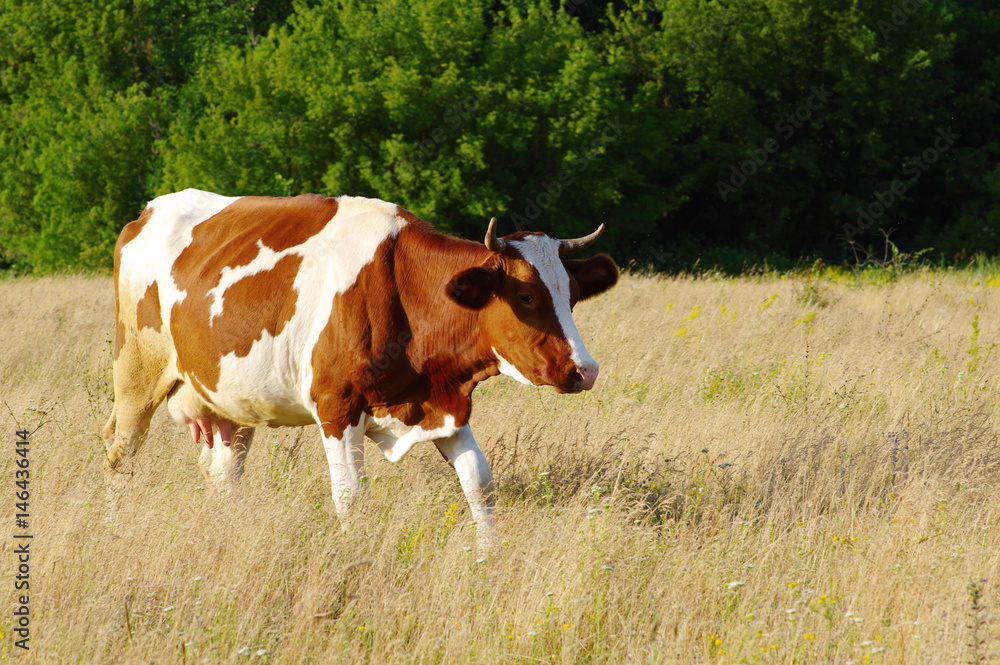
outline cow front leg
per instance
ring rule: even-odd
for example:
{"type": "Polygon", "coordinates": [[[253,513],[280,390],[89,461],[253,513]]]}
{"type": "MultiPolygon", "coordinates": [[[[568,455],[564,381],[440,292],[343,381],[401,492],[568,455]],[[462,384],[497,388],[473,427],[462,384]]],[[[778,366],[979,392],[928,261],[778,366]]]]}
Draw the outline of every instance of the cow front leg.
{"type": "Polygon", "coordinates": [[[357,426],[348,426],[339,437],[329,436],[324,432],[323,443],[330,471],[332,496],[343,531],[347,531],[350,511],[363,489],[361,480],[365,477],[363,444],[364,436],[363,426],[360,422],[357,426]]]}
{"type": "Polygon", "coordinates": [[[435,440],[435,444],[440,452],[455,470],[470,507],[471,512],[477,528],[476,539],[478,555],[486,557],[495,540],[493,511],[494,503],[494,485],[492,473],[485,456],[477,444],[468,424],[449,437],[435,440]]]}

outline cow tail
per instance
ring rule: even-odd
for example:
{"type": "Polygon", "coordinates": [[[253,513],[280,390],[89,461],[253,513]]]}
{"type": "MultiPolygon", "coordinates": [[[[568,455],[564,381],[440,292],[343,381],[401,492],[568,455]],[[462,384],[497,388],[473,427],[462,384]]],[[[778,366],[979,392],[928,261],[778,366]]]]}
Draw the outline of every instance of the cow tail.
{"type": "Polygon", "coordinates": [[[103,429],[102,433],[104,441],[110,441],[115,434],[117,417],[116,419],[116,405],[113,405],[112,411],[109,419],[103,429]]]}

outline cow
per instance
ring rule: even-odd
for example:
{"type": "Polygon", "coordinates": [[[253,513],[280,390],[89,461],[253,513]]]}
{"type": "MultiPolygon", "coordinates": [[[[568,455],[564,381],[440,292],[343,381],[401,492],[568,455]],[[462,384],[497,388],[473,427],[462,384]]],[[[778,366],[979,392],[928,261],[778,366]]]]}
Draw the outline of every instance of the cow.
{"type": "Polygon", "coordinates": [[[494,477],[469,427],[472,393],[479,382],[501,373],[531,386],[549,386],[559,393],[576,393],[594,387],[599,364],[589,355],[571,316],[574,304],[610,289],[618,280],[618,267],[606,253],[583,260],[561,258],[596,242],[605,226],[583,238],[563,241],[538,232],[520,232],[498,239],[495,218],[489,222],[484,244],[443,234],[405,209],[382,200],[349,196],[233,197],[191,189],[155,198],[121,233],[114,252],[116,327],[113,355],[114,409],[103,431],[106,447],[105,473],[111,487],[146,440],[152,415],[164,399],[172,418],[187,426],[196,444],[202,443],[198,466],[209,483],[228,491],[240,477],[257,427],[318,425],[330,470],[333,502],[343,529],[347,529],[352,504],[367,487],[363,464],[365,435],[394,463],[419,443],[432,442],[456,472],[475,521],[477,545],[485,551],[493,537],[494,477]]]}

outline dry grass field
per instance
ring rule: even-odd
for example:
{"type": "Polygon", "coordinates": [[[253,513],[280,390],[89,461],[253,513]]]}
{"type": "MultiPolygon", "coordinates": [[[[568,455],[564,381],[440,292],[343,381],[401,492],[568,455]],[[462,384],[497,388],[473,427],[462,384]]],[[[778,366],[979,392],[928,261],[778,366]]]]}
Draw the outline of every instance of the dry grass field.
{"type": "Polygon", "coordinates": [[[3,663],[976,663],[1000,660],[1000,424],[997,420],[1000,367],[1000,278],[969,270],[854,279],[846,275],[668,278],[630,275],[608,294],[577,307],[578,326],[602,372],[591,393],[563,397],[497,377],[478,387],[472,425],[498,481],[497,514],[501,544],[486,563],[477,562],[468,510],[454,474],[429,444],[391,466],[370,443],[366,460],[374,488],[350,534],[342,534],[329,494],[329,476],[316,429],[259,430],[241,491],[228,497],[206,489],[187,430],[159,411],[118,520],[106,520],[100,430],[111,410],[112,283],[108,276],[0,280],[3,451],[0,461],[3,663]],[[39,427],[31,438],[31,650],[13,647],[15,430],[39,427]]]}

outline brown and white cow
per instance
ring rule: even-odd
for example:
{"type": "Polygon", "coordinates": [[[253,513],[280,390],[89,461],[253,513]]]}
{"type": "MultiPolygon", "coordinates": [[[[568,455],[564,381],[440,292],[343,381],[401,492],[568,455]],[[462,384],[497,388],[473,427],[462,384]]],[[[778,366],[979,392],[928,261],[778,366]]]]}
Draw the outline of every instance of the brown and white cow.
{"type": "Polygon", "coordinates": [[[292,198],[228,197],[191,189],[157,198],[121,233],[115,251],[116,331],[114,370],[115,408],[104,430],[109,481],[145,441],[152,414],[165,398],[172,417],[189,426],[194,440],[204,442],[198,464],[206,478],[225,489],[240,477],[255,427],[319,425],[330,469],[333,499],[342,524],[363,484],[363,439],[367,434],[394,463],[417,443],[432,441],[456,471],[476,522],[479,544],[488,543],[492,528],[492,473],[469,428],[472,392],[478,383],[501,372],[524,383],[570,393],[593,388],[599,367],[586,350],[570,314],[576,302],[607,290],[617,282],[618,268],[608,255],[571,261],[560,257],[592,243],[604,228],[580,240],[566,241],[524,231],[498,240],[492,219],[484,245],[444,235],[399,206],[375,199],[305,195],[292,198]]]}

